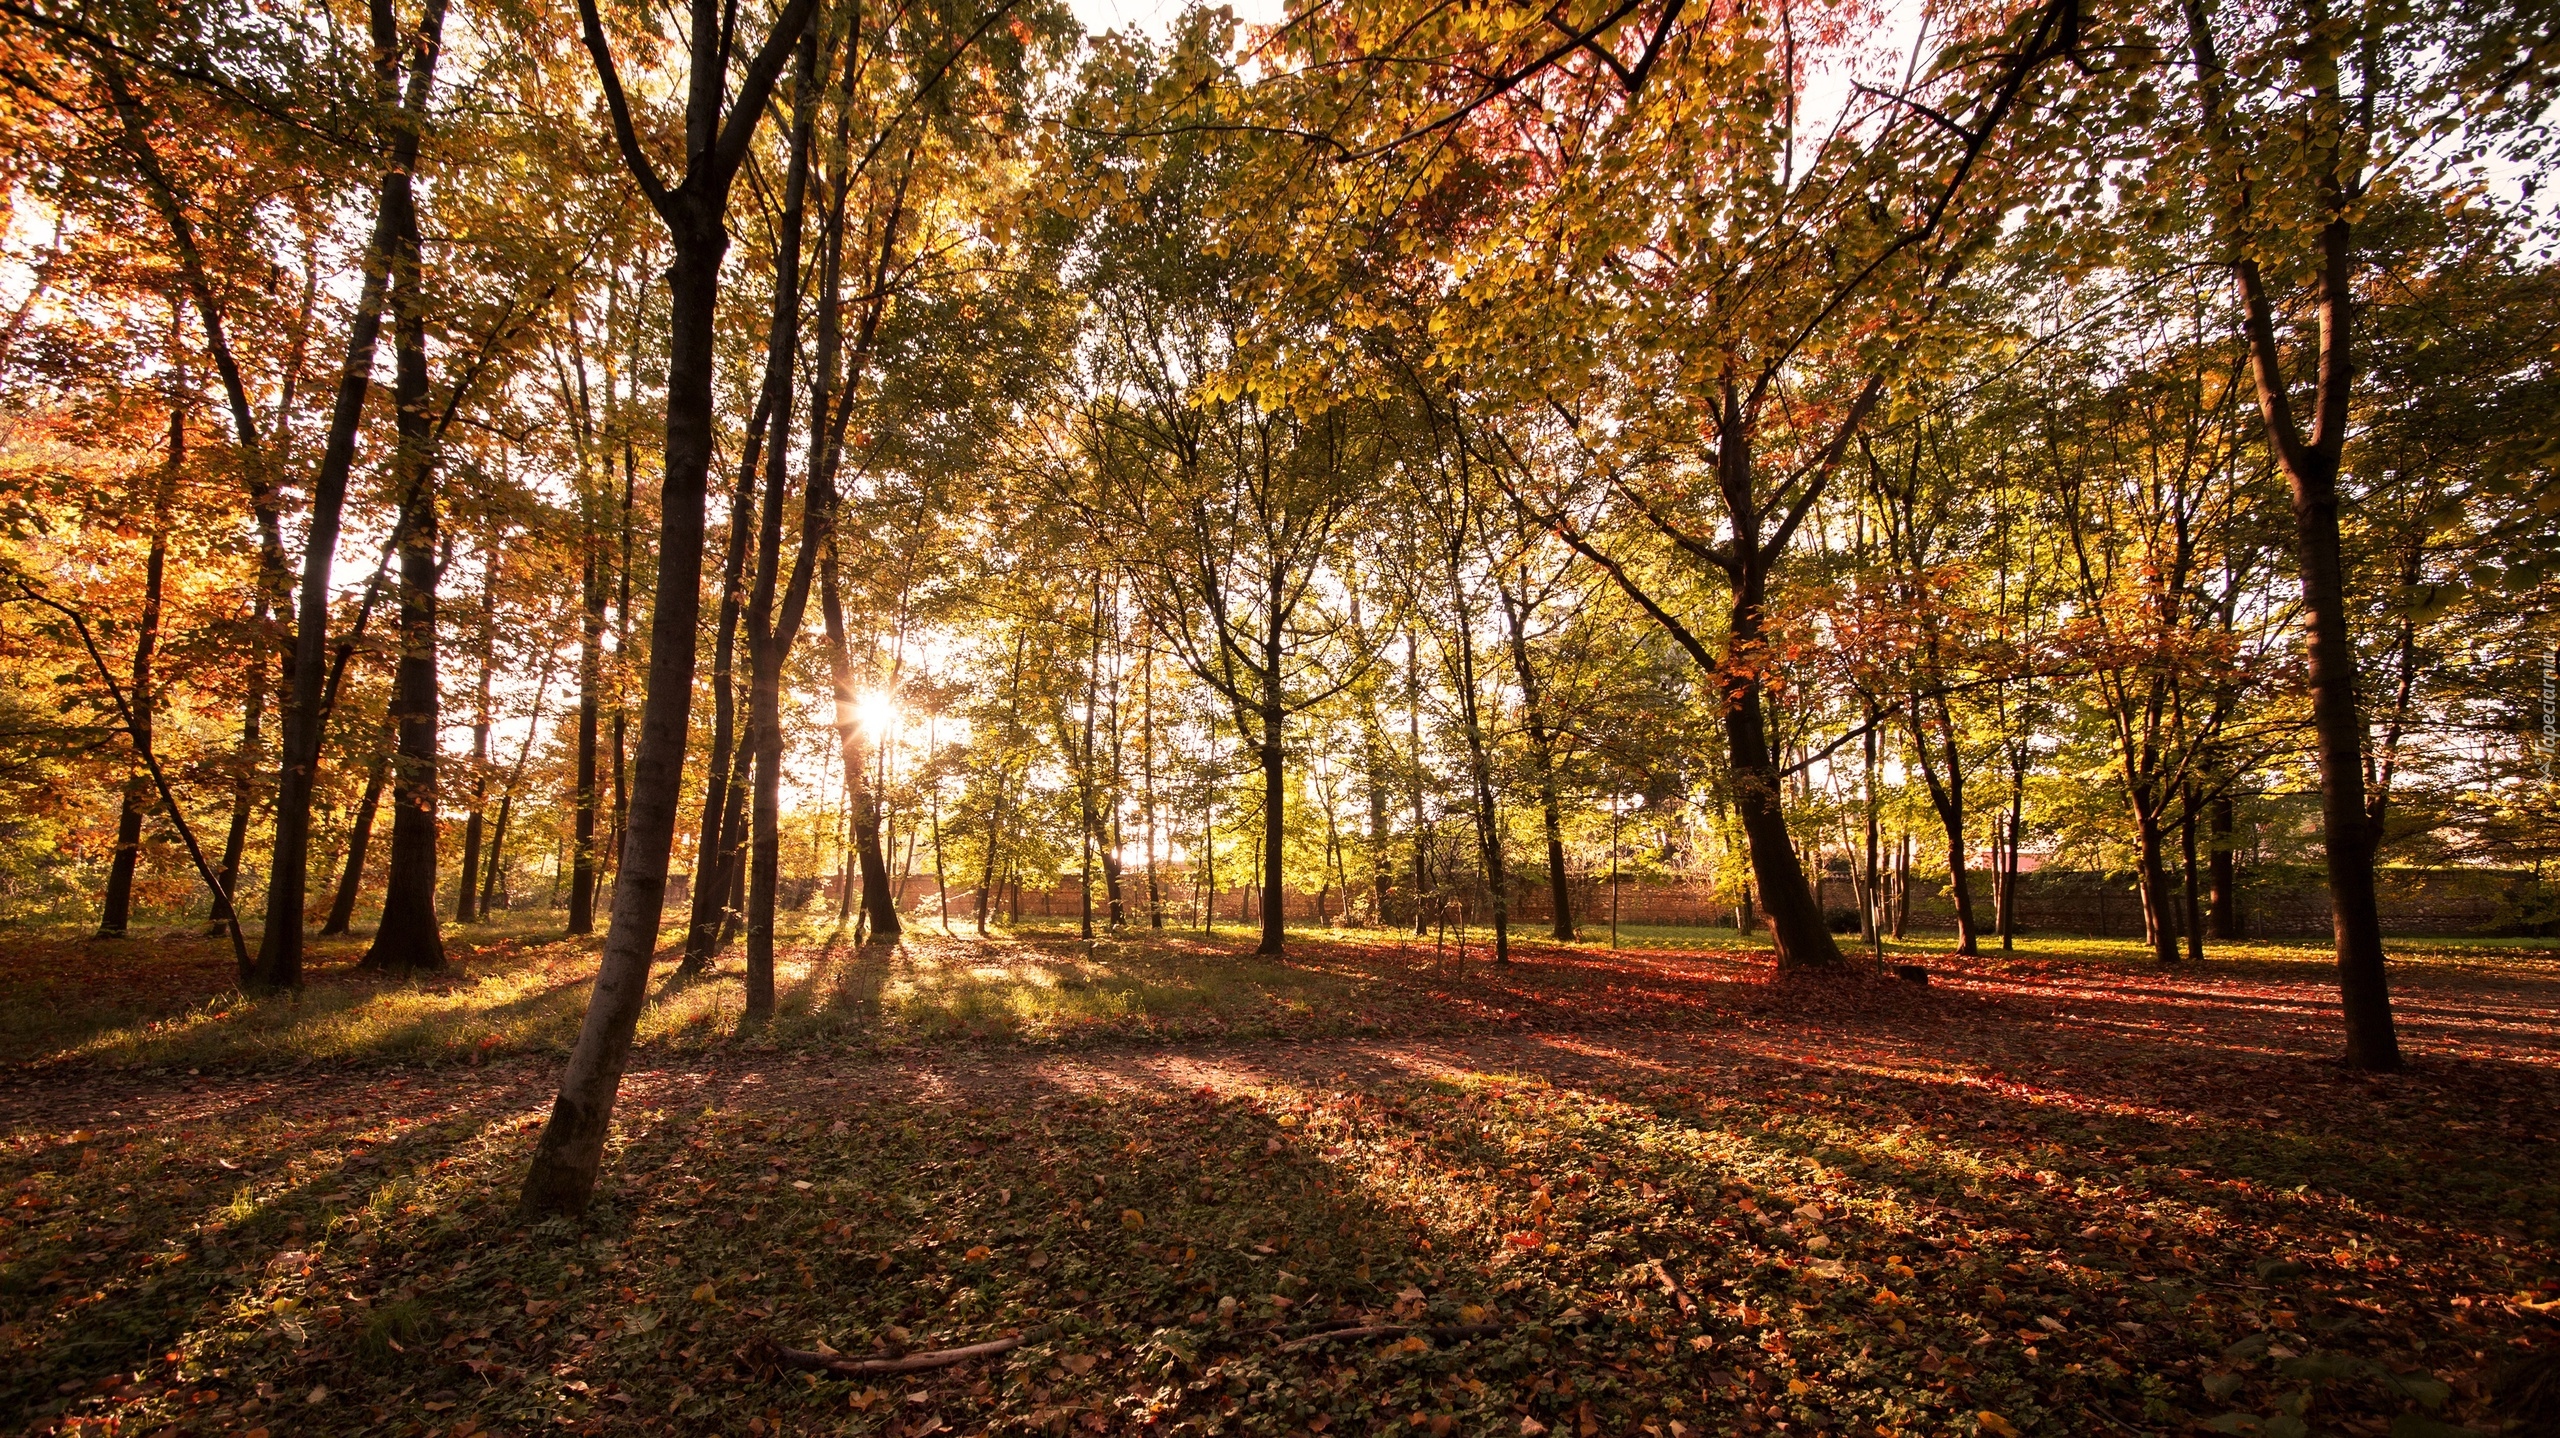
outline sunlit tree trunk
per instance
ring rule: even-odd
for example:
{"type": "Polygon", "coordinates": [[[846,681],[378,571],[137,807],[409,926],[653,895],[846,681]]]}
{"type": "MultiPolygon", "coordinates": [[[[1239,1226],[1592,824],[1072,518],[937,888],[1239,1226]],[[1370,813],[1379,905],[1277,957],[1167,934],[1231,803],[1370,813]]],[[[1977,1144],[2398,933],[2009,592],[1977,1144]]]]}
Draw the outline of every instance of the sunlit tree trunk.
{"type": "MultiPolygon", "coordinates": [[[[613,895],[613,915],[588,1008],[520,1195],[529,1215],[576,1214],[592,1198],[622,1073],[648,990],[683,779],[699,626],[705,492],[712,447],[717,310],[728,192],[785,58],[816,10],[815,0],[788,0],[765,44],[738,81],[734,112],[728,113],[727,30],[714,0],[691,0],[686,133],[690,170],[672,191],[659,186],[612,82],[618,144],[669,228],[675,254],[668,271],[669,328],[660,542],[640,739],[634,760],[630,820],[613,895]]],[[[602,76],[615,73],[601,21],[590,0],[581,0],[582,30],[602,76]]]]}

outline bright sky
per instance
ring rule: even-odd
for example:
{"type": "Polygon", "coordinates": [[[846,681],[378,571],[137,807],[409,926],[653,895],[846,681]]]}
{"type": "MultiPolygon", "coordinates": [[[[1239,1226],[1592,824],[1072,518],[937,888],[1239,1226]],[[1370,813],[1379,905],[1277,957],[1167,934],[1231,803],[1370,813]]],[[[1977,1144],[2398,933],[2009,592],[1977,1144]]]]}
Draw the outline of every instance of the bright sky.
{"type": "MultiPolygon", "coordinates": [[[[1088,32],[1096,34],[1115,29],[1141,29],[1152,35],[1163,35],[1170,20],[1184,8],[1183,0],[1071,0],[1073,11],[1088,32]]],[[[1279,20],[1286,10],[1283,0],[1227,0],[1229,7],[1246,23],[1265,24],[1279,20]]]]}

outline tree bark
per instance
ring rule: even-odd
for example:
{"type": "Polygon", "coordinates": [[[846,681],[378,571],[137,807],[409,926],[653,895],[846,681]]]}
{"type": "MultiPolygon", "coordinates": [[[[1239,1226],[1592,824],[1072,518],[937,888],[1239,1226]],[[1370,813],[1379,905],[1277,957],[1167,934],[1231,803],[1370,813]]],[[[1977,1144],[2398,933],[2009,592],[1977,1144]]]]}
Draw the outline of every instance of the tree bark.
{"type": "MultiPolygon", "coordinates": [[[[2349,213],[2361,148],[2340,127],[2326,150],[2333,168],[2314,182],[2331,217],[2319,230],[2314,266],[2316,323],[2314,404],[2308,436],[2299,427],[2266,281],[2239,231],[2246,218],[2236,212],[2223,220],[2262,422],[2292,500],[2322,807],[2322,833],[2350,1068],[2392,1072],[2403,1065],[2390,1000],[2366,812],[2362,719],[2358,708],[2356,658],[2348,627],[2337,478],[2351,420],[2354,247],[2349,213]]],[[[2233,103],[2204,0],[2187,0],[2184,8],[2206,110],[2206,136],[2225,166],[2243,165],[2227,120],[2233,103]]],[[[2346,114],[2331,63],[2313,102],[2323,115],[2346,114]]],[[[2335,36],[2318,35],[2312,45],[2334,44],[2335,36]]]]}
{"type": "MultiPolygon", "coordinates": [[[[1523,699],[1523,714],[1544,828],[1552,914],[1551,937],[1568,942],[1576,938],[1562,833],[1560,796],[1554,751],[1556,735],[1548,720],[1541,689],[1526,640],[1527,598],[1525,576],[1523,592],[1517,608],[1508,590],[1501,591],[1507,622],[1510,651],[1523,699]]],[[[1498,930],[1498,952],[1507,957],[1507,946],[1498,930]]]]}
{"type": "MultiPolygon", "coordinates": [[[[182,351],[173,354],[173,397],[166,464],[155,489],[153,526],[146,561],[145,585],[131,673],[130,722],[137,752],[149,752],[152,745],[154,661],[161,623],[171,489],[185,462],[185,371],[182,351]]],[[[97,938],[123,937],[129,926],[132,891],[140,854],[142,822],[155,797],[155,787],[147,769],[130,777],[125,785],[116,839],[97,938]]]]}
{"type": "MultiPolygon", "coordinates": [[[[445,13],[445,0],[425,0],[380,188],[375,226],[365,254],[362,279],[323,455],[313,484],[283,730],[265,918],[260,947],[243,986],[266,989],[301,986],[304,910],[308,881],[311,804],[321,742],[321,692],[326,671],[329,583],[358,430],[371,380],[393,253],[402,236],[417,233],[413,183],[445,13]]],[[[389,6],[378,7],[375,44],[379,82],[387,97],[398,77],[400,38],[388,30],[389,6]]]]}
{"type": "Polygon", "coordinates": [[[712,445],[717,310],[728,190],[785,57],[814,13],[815,0],[790,0],[740,82],[733,113],[721,124],[728,79],[722,8],[711,0],[693,0],[686,130],[691,169],[677,190],[661,189],[632,129],[593,0],[580,0],[582,30],[606,85],[624,158],[668,224],[676,252],[671,267],[661,530],[647,682],[634,769],[630,823],[613,893],[613,916],[588,1009],[522,1190],[521,1205],[529,1215],[574,1214],[586,1208],[594,1190],[620,1080],[648,989],[683,778],[698,637],[706,480],[712,445]]]}
{"type": "Polygon", "coordinates": [[[2226,793],[2217,797],[2210,806],[2209,853],[2208,861],[2211,890],[2211,924],[2214,937],[2224,941],[2240,940],[2244,933],[2233,844],[2236,815],[2234,799],[2226,793]]]}
{"type": "Polygon", "coordinates": [[[580,575],[582,611],[571,862],[572,866],[566,932],[574,936],[593,933],[597,884],[596,829],[598,810],[599,731],[601,708],[601,642],[604,625],[605,584],[595,550],[598,539],[591,522],[584,525],[584,553],[580,575]]]}
{"type": "Polygon", "coordinates": [[[1920,695],[1913,694],[1909,708],[1914,757],[1919,759],[1925,785],[1945,833],[1950,871],[1950,890],[1957,932],[1956,954],[1970,957],[1978,955],[1978,935],[1967,863],[1963,756],[1956,740],[1953,718],[1942,699],[1935,707],[1942,732],[1942,753],[1933,760],[1929,735],[1923,722],[1920,695]]]}
{"type": "Polygon", "coordinates": [[[701,823],[689,901],[689,921],[679,973],[690,976],[701,971],[717,952],[727,894],[729,800],[736,720],[734,661],[737,634],[743,614],[748,557],[755,525],[758,474],[769,413],[762,390],[745,438],[744,455],[732,496],[710,688],[715,702],[710,762],[706,768],[701,823]]]}
{"type": "Polygon", "coordinates": [[[420,273],[419,237],[411,211],[395,249],[393,290],[396,420],[395,481],[403,497],[400,526],[399,644],[391,708],[400,726],[399,748],[392,764],[393,828],[383,913],[362,967],[410,973],[444,967],[437,871],[440,702],[436,624],[438,511],[420,273]]]}
{"type": "Polygon", "coordinates": [[[398,744],[400,728],[395,710],[386,712],[358,807],[351,823],[341,876],[320,935],[326,937],[348,933],[361,888],[372,830],[389,773],[391,757],[398,744]]]}
{"type": "Polygon", "coordinates": [[[834,544],[829,543],[819,559],[822,615],[827,635],[836,720],[848,781],[853,787],[851,802],[857,861],[861,873],[863,918],[872,939],[894,939],[904,932],[897,913],[881,843],[879,804],[873,791],[857,713],[850,649],[834,544]]]}
{"type": "Polygon", "coordinates": [[[478,885],[484,838],[484,814],[488,785],[488,751],[491,726],[491,691],[494,663],[495,627],[494,583],[498,557],[494,542],[484,554],[480,659],[472,735],[471,798],[465,826],[462,864],[456,899],[456,923],[473,923],[481,919],[478,885]]]}
{"type": "MultiPolygon", "coordinates": [[[[820,86],[817,32],[805,29],[798,44],[783,208],[779,217],[762,405],[770,412],[765,499],[760,516],[756,570],[745,619],[750,667],[748,734],[754,757],[750,827],[751,847],[746,926],[745,1015],[750,1024],[770,1019],[775,1003],[775,925],[779,870],[779,793],[781,761],[780,672],[796,627],[796,613],[777,626],[776,604],[794,403],[793,384],[800,332],[800,264],[812,141],[820,86]]],[[[814,483],[804,501],[804,529],[819,500],[814,483]]],[[[823,428],[824,414],[813,414],[813,429],[823,428]]]]}

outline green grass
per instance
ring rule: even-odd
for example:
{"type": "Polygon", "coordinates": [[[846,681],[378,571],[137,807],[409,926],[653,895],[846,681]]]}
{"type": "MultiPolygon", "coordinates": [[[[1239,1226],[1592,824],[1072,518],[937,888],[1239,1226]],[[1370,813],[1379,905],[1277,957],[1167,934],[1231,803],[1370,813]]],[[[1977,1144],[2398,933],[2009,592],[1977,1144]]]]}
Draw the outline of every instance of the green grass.
{"type": "MultiPolygon", "coordinates": [[[[1489,957],[1489,933],[1472,929],[1463,967],[1453,946],[1394,931],[1292,927],[1293,942],[1313,941],[1329,958],[1277,963],[1251,955],[1252,931],[1228,924],[1211,940],[1187,930],[1135,930],[1084,942],[1070,920],[1033,923],[987,944],[920,923],[905,946],[854,946],[829,916],[792,917],[778,935],[777,1011],[769,1024],[746,1027],[735,950],[702,981],[680,982],[663,961],[636,1040],[646,1050],[682,1053],[717,1047],[889,1046],[947,1040],[1040,1044],[1374,1031],[1382,1023],[1416,1032],[1447,1027],[1434,993],[1489,957]]],[[[558,937],[555,915],[531,914],[451,932],[449,971],[407,980],[362,972],[363,938],[314,941],[301,991],[250,995],[235,988],[226,944],[192,932],[101,944],[61,933],[21,932],[0,951],[0,1065],[187,1071],[360,1063],[472,1063],[519,1053],[564,1054],[578,1029],[596,963],[596,942],[558,937]]],[[[2543,973],[2560,958],[2549,940],[2426,940],[2393,942],[2396,969],[2497,974],[2543,973]]],[[[1551,962],[1566,955],[1585,966],[1608,959],[1607,929],[1592,925],[1577,944],[1559,945],[1534,932],[1517,936],[1526,1002],[1570,1008],[1584,973],[1551,962]]],[[[2139,940],[2033,935],[2007,956],[1991,948],[1975,966],[2050,965],[2156,972],[2139,940]]],[[[2305,941],[2213,945],[2204,972],[2242,978],[2317,979],[2332,961],[2325,946],[2305,941]]],[[[1623,926],[1618,939],[1626,957],[1765,953],[1766,936],[1668,926],[1623,926]]],[[[1942,935],[1887,943],[1889,960],[1949,964],[1942,935]]]]}

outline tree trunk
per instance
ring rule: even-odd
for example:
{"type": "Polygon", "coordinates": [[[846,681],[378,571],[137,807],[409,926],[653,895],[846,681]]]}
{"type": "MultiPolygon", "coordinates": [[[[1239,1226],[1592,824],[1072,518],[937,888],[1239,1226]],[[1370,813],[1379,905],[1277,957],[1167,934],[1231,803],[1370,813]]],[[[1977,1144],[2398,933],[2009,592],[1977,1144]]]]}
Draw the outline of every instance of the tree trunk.
{"type": "Polygon", "coordinates": [[[2201,963],[2205,957],[2203,916],[2201,907],[2195,809],[2199,798],[2193,785],[2186,787],[2180,822],[2183,866],[2183,919],[2189,960],[2201,963]]]}
{"type": "MultiPolygon", "coordinates": [[[[1527,603],[1525,576],[1523,595],[1516,610],[1509,592],[1502,592],[1511,657],[1521,690],[1531,763],[1541,805],[1552,912],[1551,937],[1570,943],[1576,936],[1562,834],[1559,786],[1555,770],[1554,733],[1547,722],[1541,691],[1526,641],[1527,603]]],[[[1507,959],[1507,948],[1499,921],[1497,927],[1497,955],[1507,959]]]]}
{"type": "MultiPolygon", "coordinates": [[[[785,187],[773,273],[774,294],[763,379],[770,432],[755,576],[746,615],[750,667],[748,737],[754,753],[750,872],[747,898],[745,1012],[750,1023],[769,1019],[775,1007],[775,929],[779,868],[779,794],[781,761],[780,673],[792,636],[777,626],[776,605],[794,404],[793,381],[800,334],[800,263],[812,140],[819,88],[817,32],[805,30],[798,44],[785,187]]],[[[804,502],[804,512],[818,503],[814,486],[804,502]]],[[[822,427],[825,415],[814,416],[813,428],[822,427]]]]}
{"type": "Polygon", "coordinates": [[[494,542],[483,556],[481,650],[473,728],[471,796],[465,827],[462,863],[457,891],[456,923],[474,923],[481,919],[478,888],[484,836],[484,813],[488,787],[488,748],[492,721],[491,704],[495,634],[494,589],[497,555],[494,542]]]}
{"type": "Polygon", "coordinates": [[[852,665],[835,548],[831,542],[822,551],[819,562],[822,616],[826,629],[837,726],[849,783],[855,786],[852,801],[857,861],[862,875],[862,902],[864,919],[872,939],[894,939],[903,933],[903,923],[897,913],[881,843],[879,806],[872,787],[857,716],[852,665]]]}
{"type": "Polygon", "coordinates": [[[1428,917],[1425,911],[1424,897],[1428,887],[1428,835],[1425,822],[1422,757],[1419,724],[1419,695],[1418,646],[1416,637],[1408,624],[1406,635],[1410,780],[1410,800],[1413,824],[1414,936],[1419,937],[1428,932],[1428,917]]]}
{"type": "MultiPolygon", "coordinates": [[[[647,997],[683,780],[698,639],[706,481],[712,448],[717,310],[728,192],[784,59],[815,11],[815,0],[789,0],[767,41],[746,69],[724,129],[729,34],[715,0],[692,0],[686,130],[692,168],[675,191],[660,189],[612,85],[618,142],[670,230],[675,255],[669,270],[669,329],[660,542],[640,738],[634,761],[629,824],[613,893],[613,915],[585,1018],[521,1192],[521,1206],[529,1216],[582,1212],[592,1196],[629,1047],[647,997]]],[[[582,30],[601,74],[611,75],[614,65],[592,3],[581,5],[582,30]]]]}
{"type": "Polygon", "coordinates": [[[1498,804],[1494,790],[1478,693],[1471,620],[1456,557],[1453,553],[1451,567],[1458,648],[1455,679],[1468,746],[1470,770],[1476,810],[1479,858],[1489,893],[1495,939],[1495,963],[1509,964],[1507,884],[1498,804]]]}
{"type": "Polygon", "coordinates": [[[401,732],[396,708],[387,710],[359,804],[350,827],[341,877],[320,935],[326,937],[349,933],[355,906],[360,895],[372,830],[401,732]]]}
{"type": "Polygon", "coordinates": [[[2211,924],[2214,937],[2225,941],[2240,940],[2244,934],[2233,844],[2235,824],[2235,802],[2227,793],[2216,798],[2210,808],[2210,834],[2209,867],[2211,890],[2211,924]]]}
{"type": "Polygon", "coordinates": [[[597,882],[596,843],[598,791],[601,660],[601,641],[604,625],[605,585],[595,550],[597,538],[592,523],[584,525],[584,553],[580,576],[582,607],[571,865],[566,933],[576,936],[593,933],[597,882]]]}
{"type": "MultiPolygon", "coordinates": [[[[131,735],[138,753],[151,752],[154,695],[153,666],[161,622],[171,487],[185,462],[184,361],[182,351],[173,356],[173,385],[176,396],[171,410],[167,463],[157,485],[140,620],[136,637],[129,700],[131,735]]],[[[117,938],[125,935],[130,919],[132,889],[138,863],[143,818],[155,799],[155,787],[147,771],[130,776],[125,786],[116,839],[97,938],[117,938]]]]}
{"type": "Polygon", "coordinates": [[[396,421],[395,477],[404,499],[400,525],[399,653],[391,704],[401,732],[392,768],[393,829],[383,912],[363,968],[407,972],[443,968],[437,864],[440,706],[436,625],[438,516],[418,237],[412,212],[395,254],[393,289],[396,421]]]}
{"type": "Polygon", "coordinates": [[[1767,916],[1780,970],[1838,967],[1843,961],[1810,887],[1787,828],[1783,805],[1782,778],[1770,749],[1762,705],[1764,688],[1758,669],[1764,582],[1755,569],[1739,584],[1730,615],[1729,658],[1724,675],[1724,721],[1736,810],[1748,844],[1759,907],[1767,916]]]}
{"type": "Polygon", "coordinates": [[[1938,705],[1938,718],[1943,731],[1943,750],[1937,759],[1932,759],[1930,737],[1922,721],[1919,695],[1913,694],[1910,703],[1911,734],[1927,790],[1946,836],[1950,870],[1950,888],[1957,933],[1956,954],[1970,957],[1978,955],[1978,938],[1967,864],[1962,756],[1956,741],[1952,716],[1943,703],[1938,705]],[[1946,766],[1942,778],[1938,764],[1946,766]]]}
{"type": "MultiPolygon", "coordinates": [[[[2348,627],[2337,478],[2351,419],[2354,244],[2347,195],[2360,146],[2341,133],[2326,149],[2335,168],[2316,179],[2334,217],[2320,228],[2316,261],[2316,376],[2311,428],[2307,438],[2296,423],[2286,365],[2264,276],[2241,236],[2228,234],[2255,390],[2270,448],[2287,479],[2296,523],[2296,557],[2306,619],[2307,666],[2321,787],[2322,833],[2350,1068],[2391,1072],[2403,1064],[2391,1009],[2373,869],[2373,836],[2367,832],[2362,719],[2358,708],[2356,658],[2348,627]]],[[[2209,18],[2200,0],[2189,0],[2185,14],[2208,107],[2206,134],[2226,166],[2241,163],[2227,118],[2232,107],[2209,18]]],[[[2332,78],[2314,103],[2341,114],[2345,109],[2332,78]]]]}
{"type": "MultiPolygon", "coordinates": [[[[259,951],[242,983],[258,989],[301,986],[304,910],[308,883],[311,800],[319,761],[322,689],[327,663],[329,584],[357,436],[370,387],[393,254],[402,236],[417,234],[412,183],[445,13],[445,0],[426,0],[380,190],[375,226],[364,256],[363,273],[326,443],[312,489],[284,722],[265,918],[259,951]]],[[[379,72],[387,89],[399,67],[399,38],[378,25],[374,38],[379,72]]]]}
{"type": "Polygon", "coordinates": [[[269,648],[264,632],[268,613],[264,594],[253,599],[250,627],[252,642],[239,745],[233,764],[233,802],[219,868],[221,891],[213,901],[208,930],[219,934],[232,919],[232,905],[222,896],[237,895],[246,838],[255,803],[267,685],[266,679],[269,648]]]}
{"type": "Polygon", "coordinates": [[[2168,885],[2163,848],[2165,840],[2156,803],[2148,793],[2137,790],[2134,795],[2137,853],[2137,874],[2145,941],[2155,961],[2164,965],[2176,964],[2179,957],[2169,906],[2168,885]]]}
{"type": "Polygon", "coordinates": [[[756,488],[769,411],[767,398],[761,390],[745,439],[745,449],[731,501],[710,688],[715,702],[710,761],[704,772],[704,793],[689,904],[689,919],[679,973],[689,976],[700,972],[716,954],[726,896],[727,830],[731,768],[736,743],[734,669],[735,643],[743,612],[746,563],[756,522],[756,488]]]}

